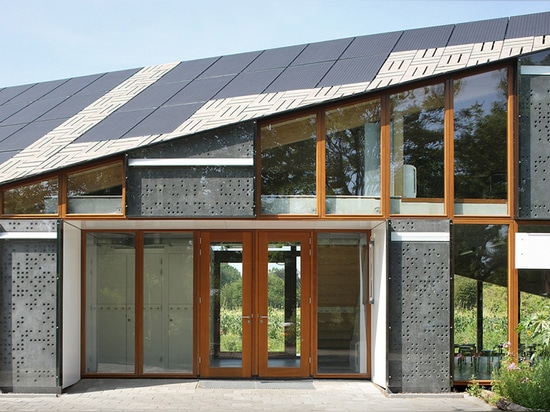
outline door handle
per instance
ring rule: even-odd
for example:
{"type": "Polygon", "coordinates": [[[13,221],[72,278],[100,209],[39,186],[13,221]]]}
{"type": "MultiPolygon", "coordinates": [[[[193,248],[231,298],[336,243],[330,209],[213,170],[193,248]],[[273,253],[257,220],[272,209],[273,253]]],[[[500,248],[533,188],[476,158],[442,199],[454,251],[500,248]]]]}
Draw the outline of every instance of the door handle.
{"type": "Polygon", "coordinates": [[[263,323],[263,320],[266,319],[267,321],[268,317],[268,316],[261,315],[259,316],[260,322],[261,323],[263,323]]]}
{"type": "Polygon", "coordinates": [[[253,314],[252,314],[248,316],[242,316],[243,321],[245,318],[248,322],[249,323],[250,323],[252,318],[253,318],[253,314]]]}

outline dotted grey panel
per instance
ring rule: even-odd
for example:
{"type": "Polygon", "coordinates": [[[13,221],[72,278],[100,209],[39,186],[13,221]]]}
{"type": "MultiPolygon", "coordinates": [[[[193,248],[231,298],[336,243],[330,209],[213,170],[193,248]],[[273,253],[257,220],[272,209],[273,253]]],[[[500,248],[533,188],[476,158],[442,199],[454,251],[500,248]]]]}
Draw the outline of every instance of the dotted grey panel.
{"type": "MultiPolygon", "coordinates": [[[[548,177],[550,172],[550,78],[546,76],[528,76],[522,75],[520,81],[519,155],[519,194],[518,217],[529,219],[550,219],[550,181],[548,177]]],[[[534,64],[531,60],[526,59],[521,61],[528,65],[534,64]]],[[[550,57],[550,53],[546,52],[537,54],[550,57]]]]}
{"type": "MultiPolygon", "coordinates": [[[[254,186],[255,166],[223,166],[202,167],[127,167],[127,215],[141,217],[254,217],[254,186]]],[[[255,123],[249,122],[156,145],[130,153],[129,158],[219,158],[223,159],[240,158],[254,159],[254,137],[255,123]]]]}
{"type": "MultiPolygon", "coordinates": [[[[414,241],[390,241],[389,254],[388,294],[388,388],[393,392],[434,393],[449,392],[451,388],[451,285],[450,242],[414,241]]],[[[450,221],[389,221],[390,240],[392,232],[450,232],[450,221]]]]}
{"type": "MultiPolygon", "coordinates": [[[[0,387],[2,391],[27,392],[59,392],[58,366],[58,324],[57,315],[58,283],[57,266],[58,244],[56,239],[7,239],[0,242],[0,285],[2,286],[0,308],[2,314],[0,322],[0,387]]],[[[56,230],[56,221],[0,221],[0,226],[3,232],[23,232],[56,230]]]]}
{"type": "Polygon", "coordinates": [[[180,167],[178,168],[140,168],[132,171],[132,176],[128,183],[139,196],[130,197],[127,214],[131,216],[184,217],[217,217],[254,216],[254,169],[250,167],[180,167]]]}

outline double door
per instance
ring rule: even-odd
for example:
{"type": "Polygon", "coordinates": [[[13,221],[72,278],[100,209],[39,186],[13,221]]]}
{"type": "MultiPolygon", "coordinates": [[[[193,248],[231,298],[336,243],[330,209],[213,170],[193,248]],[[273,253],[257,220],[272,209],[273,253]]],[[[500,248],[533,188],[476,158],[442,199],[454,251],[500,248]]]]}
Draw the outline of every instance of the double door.
{"type": "Polygon", "coordinates": [[[311,375],[311,319],[312,303],[311,280],[311,234],[307,232],[244,232],[204,232],[200,234],[200,272],[199,315],[200,325],[199,348],[199,370],[201,377],[306,377],[311,375]]]}

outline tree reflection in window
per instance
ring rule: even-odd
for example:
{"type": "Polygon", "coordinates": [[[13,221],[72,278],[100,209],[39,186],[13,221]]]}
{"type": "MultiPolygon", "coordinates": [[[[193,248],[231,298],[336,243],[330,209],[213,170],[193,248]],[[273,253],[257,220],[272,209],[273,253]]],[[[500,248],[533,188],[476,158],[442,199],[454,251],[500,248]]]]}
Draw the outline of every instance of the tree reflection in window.
{"type": "Polygon", "coordinates": [[[454,183],[455,199],[507,199],[507,99],[508,93],[507,70],[503,69],[460,79],[454,82],[454,167],[455,179],[454,183]]]}
{"type": "Polygon", "coordinates": [[[16,187],[11,189],[8,189],[3,192],[3,214],[58,214],[58,181],[56,177],[52,179],[38,182],[16,187]]]}
{"type": "Polygon", "coordinates": [[[261,129],[261,178],[262,212],[267,213],[316,213],[316,160],[317,126],[315,114],[299,118],[267,125],[261,129]]]}
{"type": "Polygon", "coordinates": [[[337,108],[326,112],[326,181],[327,213],[376,213],[380,205],[379,201],[361,202],[356,201],[361,197],[379,199],[380,191],[380,101],[376,100],[355,105],[337,108]],[[348,205],[342,204],[347,201],[348,205]]]}

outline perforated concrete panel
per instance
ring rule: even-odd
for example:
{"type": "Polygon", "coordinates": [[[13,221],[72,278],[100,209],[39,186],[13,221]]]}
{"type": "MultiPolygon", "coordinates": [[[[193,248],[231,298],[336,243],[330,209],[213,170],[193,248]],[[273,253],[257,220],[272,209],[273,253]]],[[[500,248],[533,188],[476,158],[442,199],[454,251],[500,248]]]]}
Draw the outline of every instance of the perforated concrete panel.
{"type": "Polygon", "coordinates": [[[0,282],[2,289],[1,293],[0,348],[0,387],[1,391],[56,393],[60,391],[59,366],[59,341],[58,299],[59,293],[57,221],[26,221],[0,221],[0,282]]]}
{"type": "Polygon", "coordinates": [[[450,221],[422,220],[393,220],[388,222],[389,237],[388,294],[388,316],[387,320],[388,332],[388,390],[392,392],[435,393],[449,392],[451,388],[451,304],[450,221]]]}
{"type": "Polygon", "coordinates": [[[129,155],[127,173],[127,216],[184,217],[254,217],[254,135],[255,125],[251,122],[179,139],[133,152],[129,155]],[[159,165],[135,166],[135,162],[157,160],[159,165]]]}
{"type": "Polygon", "coordinates": [[[519,134],[519,194],[518,217],[530,219],[550,219],[550,182],[548,178],[550,171],[550,80],[547,67],[543,63],[550,53],[544,52],[521,60],[519,98],[520,103],[519,134]]]}

